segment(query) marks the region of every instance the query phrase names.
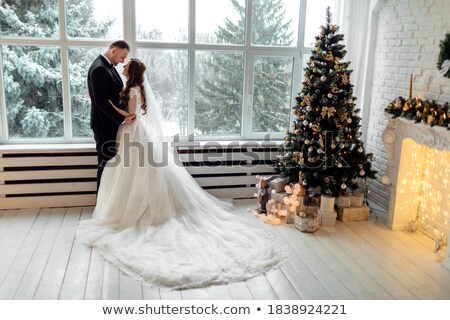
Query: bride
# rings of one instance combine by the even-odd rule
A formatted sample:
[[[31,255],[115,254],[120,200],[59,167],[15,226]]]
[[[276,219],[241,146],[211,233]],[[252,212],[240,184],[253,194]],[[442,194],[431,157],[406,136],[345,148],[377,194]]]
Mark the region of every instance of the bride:
[[[282,242],[275,246],[274,236],[269,228],[250,216],[242,216],[231,212],[232,205],[217,199],[202,189],[184,168],[172,147],[168,147],[164,140],[159,107],[148,83],[144,78],[146,66],[136,58],[125,65],[123,73],[128,80],[121,96],[121,103],[129,107],[124,111],[111,104],[119,113],[136,114],[136,122],[130,125],[122,124],[117,135],[118,147],[117,155],[109,161],[103,173],[93,218],[79,223],[76,235],[83,243],[96,248],[102,256],[127,274],[157,286],[176,288],[187,288],[245,280],[280,266],[285,260]]]

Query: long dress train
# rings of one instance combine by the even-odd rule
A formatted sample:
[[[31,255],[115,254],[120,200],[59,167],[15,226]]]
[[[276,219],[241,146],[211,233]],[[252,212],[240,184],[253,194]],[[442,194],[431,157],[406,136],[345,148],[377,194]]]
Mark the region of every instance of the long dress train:
[[[104,258],[112,263],[125,273],[154,285],[175,288],[187,288],[245,280],[277,267],[285,261],[286,255],[282,249],[284,245],[274,235],[272,229],[249,215],[245,216],[231,212],[232,205],[217,199],[202,189],[180,163],[178,156],[168,144],[158,139],[146,116],[152,117],[152,106],[148,107],[147,115],[142,115],[140,90],[136,87],[130,90],[130,96],[137,96],[138,106],[136,111],[137,119],[133,125],[121,125],[118,134],[118,151],[116,157],[110,160],[104,170],[97,198],[97,202],[92,219],[79,222],[77,236],[83,243],[96,248]]]

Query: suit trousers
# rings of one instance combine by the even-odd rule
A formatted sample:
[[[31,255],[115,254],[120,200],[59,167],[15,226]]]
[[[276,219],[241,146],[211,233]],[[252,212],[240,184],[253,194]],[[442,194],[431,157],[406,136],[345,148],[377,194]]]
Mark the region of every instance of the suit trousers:
[[[100,184],[102,174],[105,166],[108,161],[116,155],[117,151],[116,135],[105,135],[104,133],[94,132],[94,137],[96,144],[97,155],[98,159],[97,182],[97,191],[98,191]]]

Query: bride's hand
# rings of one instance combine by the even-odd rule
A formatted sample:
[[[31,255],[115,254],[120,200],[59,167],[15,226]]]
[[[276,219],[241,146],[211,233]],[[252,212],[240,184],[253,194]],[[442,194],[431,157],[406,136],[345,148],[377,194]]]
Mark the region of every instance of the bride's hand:
[[[133,124],[136,119],[136,115],[134,114],[127,116],[125,119],[124,123],[127,124]]]
[[[121,109],[117,107],[113,104],[111,100],[108,100],[108,101],[115,110],[120,114],[126,117],[130,117],[130,114],[124,110]]]

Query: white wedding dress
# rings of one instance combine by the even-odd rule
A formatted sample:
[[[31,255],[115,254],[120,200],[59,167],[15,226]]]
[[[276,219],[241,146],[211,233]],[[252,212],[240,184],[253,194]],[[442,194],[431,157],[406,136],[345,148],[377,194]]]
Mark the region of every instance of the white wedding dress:
[[[81,242],[97,249],[103,257],[127,274],[154,285],[175,288],[187,288],[245,280],[280,266],[286,259],[283,242],[274,236],[272,229],[250,215],[246,216],[232,212],[232,205],[219,200],[203,190],[180,163],[177,153],[170,147],[164,149],[160,135],[158,110],[153,110],[154,96],[151,102],[147,99],[147,115],[142,115],[140,90],[136,87],[130,90],[130,96],[137,96],[137,119],[133,125],[122,124],[118,133],[118,154],[109,161],[103,173],[93,218],[79,222],[77,236]],[[153,164],[160,163],[165,156],[167,164],[163,166]],[[146,83],[146,90],[150,90]]]

